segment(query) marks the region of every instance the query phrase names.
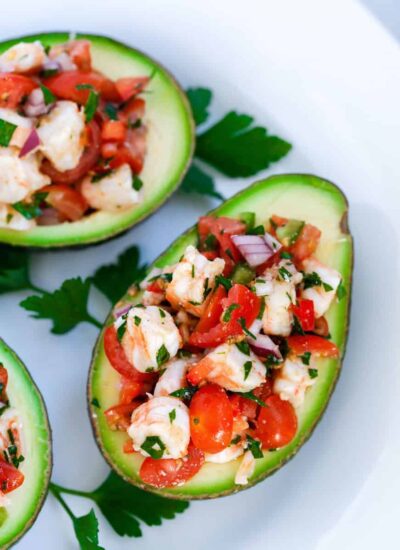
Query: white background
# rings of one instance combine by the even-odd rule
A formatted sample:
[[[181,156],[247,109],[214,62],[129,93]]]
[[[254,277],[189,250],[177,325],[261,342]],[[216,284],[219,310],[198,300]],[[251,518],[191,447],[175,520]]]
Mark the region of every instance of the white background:
[[[64,6],[53,0],[20,1],[2,6],[1,38],[43,30],[80,30],[108,34],[145,50],[168,66],[183,84],[210,86],[215,92],[215,115],[232,108],[255,114],[258,121],[293,143],[293,152],[269,172],[312,172],[341,184],[351,203],[350,222],[356,245],[356,263],[350,339],[342,377],[325,416],[309,443],[302,449],[298,456],[272,478],[237,496],[191,505],[189,511],[160,527],[144,528],[143,539],[121,539],[101,520],[100,542],[107,550],[164,548],[200,550],[204,548],[297,550],[398,549],[400,428],[400,378],[397,358],[399,346],[399,208],[400,52],[394,40],[358,3],[341,0],[272,1],[204,0],[199,1],[69,0]],[[87,371],[96,330],[87,324],[62,337],[50,335],[48,321],[33,321],[17,304],[25,292],[1,297],[0,335],[21,355],[42,390],[48,406],[54,435],[54,481],[71,487],[91,489],[104,479],[107,469],[93,441],[86,412],[85,391]],[[91,274],[98,265],[112,260],[131,243],[138,243],[149,262],[198,216],[216,203],[202,197],[177,195],[152,218],[117,241],[81,251],[37,254],[34,259],[34,283],[52,290],[68,277]],[[77,547],[68,517],[50,496],[35,526],[18,545],[19,550],[71,550]],[[91,313],[104,318],[108,305],[104,298],[93,291]],[[246,183],[219,179],[219,188],[227,197]],[[75,498],[68,500],[76,513],[87,513],[90,503]]]

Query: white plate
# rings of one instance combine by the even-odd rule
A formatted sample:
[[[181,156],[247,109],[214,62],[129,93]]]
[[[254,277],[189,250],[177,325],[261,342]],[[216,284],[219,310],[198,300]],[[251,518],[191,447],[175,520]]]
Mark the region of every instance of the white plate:
[[[145,50],[168,66],[185,85],[207,85],[215,91],[215,115],[232,108],[255,114],[258,121],[294,143],[293,153],[268,172],[313,172],[340,184],[350,199],[350,224],[355,238],[356,256],[351,332],[343,373],[327,412],[312,438],[293,461],[269,479],[249,491],[233,497],[191,505],[189,511],[160,527],[145,528],[142,540],[121,539],[101,520],[101,545],[108,549],[192,548],[329,550],[397,548],[400,483],[399,468],[400,382],[396,351],[399,347],[399,245],[400,237],[399,142],[400,52],[394,41],[360,5],[350,1],[195,1],[69,0],[63,9],[53,0],[24,1],[8,3],[0,23],[2,38],[48,29],[76,29],[108,34]],[[67,336],[50,335],[48,321],[33,321],[17,304],[25,293],[1,297],[0,334],[24,359],[45,395],[54,432],[55,481],[76,488],[94,488],[108,471],[93,441],[86,410],[85,391],[87,370],[96,329],[83,325]],[[81,251],[34,255],[35,283],[54,289],[66,277],[91,274],[97,265],[112,259],[129,244],[138,243],[148,261],[213,204],[195,196],[176,196],[152,218],[117,241]],[[18,545],[19,549],[68,550],[76,547],[69,518],[50,497],[34,527]],[[107,302],[93,291],[92,312],[100,317],[106,313]],[[225,182],[220,178],[220,190],[229,196],[246,182]],[[77,514],[89,511],[89,503],[76,498],[70,502]]]

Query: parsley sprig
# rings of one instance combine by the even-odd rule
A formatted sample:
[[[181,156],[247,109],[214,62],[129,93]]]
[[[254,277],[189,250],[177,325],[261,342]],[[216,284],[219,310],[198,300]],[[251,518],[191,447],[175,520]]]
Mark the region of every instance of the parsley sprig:
[[[90,500],[96,504],[114,531],[121,536],[138,537],[142,536],[141,522],[149,526],[160,525],[164,519],[173,519],[177,514],[185,511],[190,506],[188,502],[169,499],[145,492],[124,481],[112,471],[105,481],[93,491],[83,491],[66,488],[54,483],[50,483],[50,491],[59,502],[72,520],[76,536],[82,550],[104,550],[98,544],[98,521],[93,508],[87,515],[79,517],[75,516],[62,495],[67,494],[82,497]]]

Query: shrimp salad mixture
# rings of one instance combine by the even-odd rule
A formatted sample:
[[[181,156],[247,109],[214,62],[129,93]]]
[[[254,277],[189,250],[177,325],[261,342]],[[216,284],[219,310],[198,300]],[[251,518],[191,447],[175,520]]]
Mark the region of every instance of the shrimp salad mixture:
[[[21,463],[25,460],[22,451],[23,444],[22,437],[22,427],[20,418],[17,410],[11,406],[7,393],[8,372],[4,366],[0,363],[0,510],[6,509],[9,503],[9,498],[7,494],[12,492],[21,486],[24,481],[24,476],[19,468]],[[0,518],[4,518],[4,514],[0,514]]]
[[[120,78],[114,82],[92,68],[91,45],[88,40],[72,40],[65,44],[45,47],[38,41],[30,43],[20,42],[0,55],[0,226],[23,231],[39,225],[51,225],[76,221],[97,211],[118,212],[140,203],[142,183],[139,175],[143,167],[146,151],[146,126],[143,122],[146,105],[142,95],[150,80],[149,76]]]
[[[271,451],[289,444],[296,435],[299,410],[303,405],[308,389],[315,384],[318,374],[317,357],[337,358],[340,350],[330,339],[326,313],[333,302],[344,294],[341,274],[318,261],[314,256],[321,234],[318,228],[298,220],[273,216],[266,226],[254,226],[255,214],[243,213],[240,220],[221,217],[201,217],[198,224],[198,246],[188,246],[177,264],[153,270],[141,284],[140,303],[135,305],[117,304],[114,323],[106,329],[104,336],[105,352],[112,366],[120,375],[120,402],[105,412],[109,427],[127,432],[124,453],[139,453],[144,457],[139,474],[144,483],[159,488],[181,485],[189,480],[208,462],[221,464],[239,459],[235,483],[244,486],[253,474],[256,460],[263,457],[263,451]]]

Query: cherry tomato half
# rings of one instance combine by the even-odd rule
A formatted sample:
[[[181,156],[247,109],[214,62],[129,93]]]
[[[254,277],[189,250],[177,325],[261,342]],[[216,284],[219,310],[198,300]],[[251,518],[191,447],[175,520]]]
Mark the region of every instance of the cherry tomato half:
[[[264,449],[280,448],[288,444],[294,437],[297,431],[297,418],[293,406],[287,401],[282,400],[278,395],[274,394],[266,398],[265,402],[266,406],[261,408],[257,421],[257,427],[254,435],[260,440]]]
[[[15,490],[23,483],[24,479],[24,475],[14,466],[4,461],[0,461],[0,492],[5,494]]]
[[[71,221],[76,221],[82,218],[88,207],[87,203],[83,196],[75,189],[70,186],[63,184],[57,184],[53,185],[47,186],[40,190],[47,193],[46,202],[59,212],[66,218]]]
[[[302,355],[306,352],[309,352],[317,356],[334,358],[339,356],[339,349],[334,343],[320,336],[314,335],[293,335],[288,338],[288,347],[297,355]]]
[[[27,95],[36,88],[38,88],[38,84],[29,77],[23,75],[8,73],[0,73],[0,107],[5,108],[15,109]]]

